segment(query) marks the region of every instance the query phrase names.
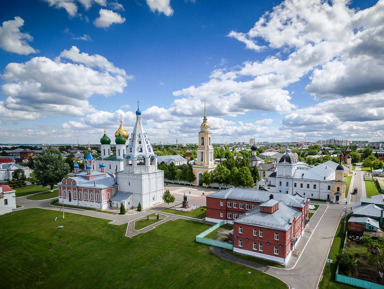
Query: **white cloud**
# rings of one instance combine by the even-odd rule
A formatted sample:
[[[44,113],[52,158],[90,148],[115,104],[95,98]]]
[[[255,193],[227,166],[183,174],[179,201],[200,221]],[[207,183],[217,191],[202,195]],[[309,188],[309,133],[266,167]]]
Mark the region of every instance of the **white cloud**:
[[[93,22],[96,27],[105,28],[106,28],[115,23],[118,24],[120,24],[124,23],[126,19],[124,18],[119,14],[110,10],[104,9],[100,9],[99,14],[100,15],[99,18],[95,19],[94,22]]]
[[[11,115],[13,119],[36,119],[48,115],[66,115],[81,116],[85,113],[95,111],[88,101],[89,98],[96,94],[108,96],[118,93],[122,93],[126,84],[126,80],[130,78],[125,71],[116,67],[105,58],[99,55],[89,55],[85,53],[80,53],[77,47],[72,47],[69,51],[65,50],[60,55],[55,61],[45,57],[35,57],[25,63],[9,63],[6,67],[3,76],[5,83],[2,87],[3,93],[8,96],[6,100],[0,104],[0,110],[7,114]]]
[[[114,10],[119,10],[123,11],[125,10],[123,5],[117,2],[112,2],[108,4],[110,5],[109,6]]]
[[[4,21],[0,27],[0,48],[6,51],[19,54],[26,55],[33,53],[37,53],[37,51],[26,42],[34,40],[30,34],[26,33],[21,33],[20,29],[24,24],[24,20],[19,17],[15,17],[14,20]]]
[[[92,41],[92,39],[89,35],[85,34],[83,34],[83,36],[78,37],[74,37],[71,39],[77,40]]]
[[[46,2],[51,6],[57,9],[61,9],[61,8],[65,9],[68,14],[72,17],[76,15],[78,10],[78,6],[77,3],[81,3],[84,7],[86,9],[87,9],[91,8],[94,3],[95,3],[101,6],[106,6],[107,2],[107,0],[43,0]]]
[[[329,100],[325,101],[313,106],[297,110],[287,115],[282,122],[283,128],[297,132],[304,132],[310,138],[316,136],[324,138],[330,137],[330,135],[336,136],[340,139],[354,139],[359,138],[375,140],[381,140],[384,135],[384,92],[367,94],[358,97],[348,97]]]
[[[146,2],[152,12],[154,12],[158,11],[159,13],[163,13],[167,16],[171,16],[173,14],[173,10],[171,6],[170,5],[170,0],[146,0]]]

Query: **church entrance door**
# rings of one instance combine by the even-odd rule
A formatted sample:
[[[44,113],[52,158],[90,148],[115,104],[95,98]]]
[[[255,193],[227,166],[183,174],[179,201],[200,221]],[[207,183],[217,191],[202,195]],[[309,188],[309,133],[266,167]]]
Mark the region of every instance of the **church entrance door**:
[[[71,202],[71,192],[69,192],[69,202]]]

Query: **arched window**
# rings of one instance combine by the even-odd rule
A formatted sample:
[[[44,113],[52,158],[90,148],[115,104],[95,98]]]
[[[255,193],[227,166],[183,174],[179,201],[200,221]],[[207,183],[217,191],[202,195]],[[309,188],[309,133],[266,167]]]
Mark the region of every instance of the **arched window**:
[[[82,198],[82,194],[83,193],[79,192],[79,197],[78,195],[80,201]]]
[[[132,165],[132,157],[131,156],[127,156],[126,159],[126,164],[130,166]]]
[[[73,198],[76,199],[77,197],[75,190],[73,193]]]
[[[201,137],[201,145],[204,145],[204,137]]]
[[[270,194],[269,199],[273,199],[273,194]]]
[[[151,156],[150,161],[150,165],[155,165],[156,163],[156,157],[155,156]]]
[[[93,201],[93,193],[90,193],[90,200]]]
[[[84,194],[84,200],[87,200],[88,198],[86,191]]]
[[[211,145],[211,137],[209,137],[209,145]]]
[[[100,198],[100,197],[99,193],[96,193],[96,201],[99,202]]]
[[[63,194],[63,198],[66,198],[66,191],[64,189]]]

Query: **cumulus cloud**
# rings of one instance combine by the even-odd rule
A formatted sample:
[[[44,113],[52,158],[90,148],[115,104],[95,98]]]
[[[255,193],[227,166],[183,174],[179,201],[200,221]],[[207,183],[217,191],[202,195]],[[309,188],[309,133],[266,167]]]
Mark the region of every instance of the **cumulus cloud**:
[[[107,0],[43,0],[46,2],[51,6],[57,9],[65,9],[68,14],[73,17],[77,14],[78,8],[78,3],[81,3],[84,8],[87,9],[91,8],[94,3],[95,3],[101,6],[106,6],[107,2]]]
[[[20,29],[24,24],[24,20],[20,17],[15,17],[14,20],[4,21],[0,27],[0,48],[6,51],[19,54],[26,55],[38,52],[26,42],[34,40],[30,34],[26,33],[21,33]]]
[[[307,137],[321,136],[325,138],[330,135],[337,136],[341,139],[350,139],[363,138],[375,140],[380,140],[384,135],[384,92],[361,95],[361,97],[348,97],[329,100],[325,101],[313,106],[297,110],[285,116],[282,122],[282,128],[298,132],[302,132],[306,133]]]
[[[163,13],[167,16],[171,16],[173,14],[173,10],[171,6],[170,5],[170,0],[146,0],[146,2],[152,12],[156,12]]]
[[[95,19],[94,22],[93,22],[96,27],[103,28],[108,28],[110,25],[115,24],[120,24],[124,23],[126,19],[122,17],[121,16],[121,15],[111,10],[104,9],[100,9],[99,14],[100,15],[99,18]]]
[[[0,110],[5,115],[9,114],[14,119],[36,119],[48,115],[65,115],[80,116],[87,112],[92,112],[94,109],[87,99],[97,94],[106,96],[110,96],[116,93],[122,93],[128,79],[132,78],[122,69],[116,67],[105,58],[99,55],[89,55],[85,53],[81,53],[77,47],[73,47],[69,50],[65,50],[54,60],[44,57],[35,57],[25,63],[9,63],[6,67],[3,76],[5,82],[2,86],[3,93],[8,96],[6,100],[0,104]]]

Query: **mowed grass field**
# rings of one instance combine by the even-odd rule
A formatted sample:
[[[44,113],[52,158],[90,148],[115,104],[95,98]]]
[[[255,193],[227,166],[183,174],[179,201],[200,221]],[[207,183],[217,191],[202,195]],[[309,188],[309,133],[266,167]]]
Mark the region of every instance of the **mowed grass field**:
[[[35,193],[39,192],[46,191],[50,190],[50,187],[45,187],[34,185],[29,185],[27,186],[14,189],[16,190],[16,197],[19,197]]]
[[[210,226],[187,220],[170,221],[145,234],[141,234],[131,239],[124,237],[126,225],[118,226],[111,225],[105,220],[66,213],[64,220],[58,212],[38,209],[29,209],[0,216],[0,251],[1,277],[0,288],[144,288],[288,288],[284,283],[264,273],[222,260],[210,253],[208,246],[194,242],[195,236]],[[64,225],[63,229],[57,229],[57,225]],[[59,220],[54,221],[57,215]]]
[[[375,182],[373,181],[365,181],[365,185],[367,198],[369,198],[375,195],[379,195],[380,193],[377,188],[377,186]]]

